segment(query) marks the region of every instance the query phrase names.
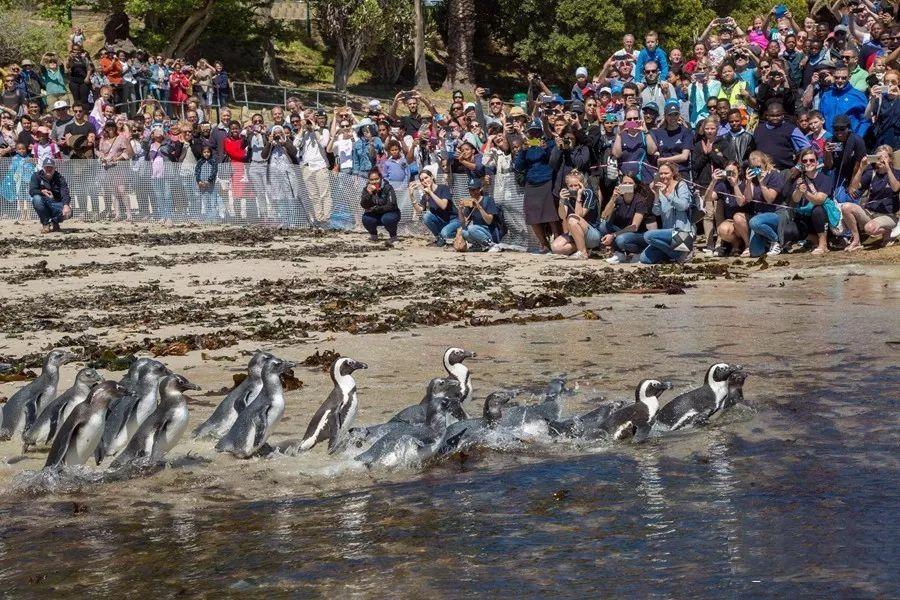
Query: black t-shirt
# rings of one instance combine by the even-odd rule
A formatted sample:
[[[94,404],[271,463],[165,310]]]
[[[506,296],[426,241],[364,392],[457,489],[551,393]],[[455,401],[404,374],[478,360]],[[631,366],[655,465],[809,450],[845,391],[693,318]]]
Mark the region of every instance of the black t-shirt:
[[[81,135],[87,135],[95,130],[87,119],[83,124],[79,124],[72,120],[66,126],[64,130],[64,134],[71,134],[72,136]]]
[[[773,205],[782,203],[782,195],[785,184],[785,179],[779,171],[773,170],[762,178],[762,182],[766,187],[778,190],[778,194],[771,204],[766,202],[761,189],[760,185],[754,185],[752,195],[753,202],[752,209],[753,214],[769,212],[775,212],[778,208]]]
[[[818,193],[824,193],[829,194],[833,187],[833,180],[831,176],[820,170],[811,181],[806,175],[797,178],[794,184],[793,189],[795,192],[801,183],[805,183],[808,189],[813,190]],[[798,204],[803,205],[809,203],[804,196]]]
[[[434,192],[436,196],[447,201],[448,203],[445,209],[440,208],[432,197],[428,194],[423,193],[422,198],[422,203],[427,205],[429,211],[442,220],[446,222],[457,216],[457,212],[452,200],[452,190],[448,185],[438,184]]]
[[[887,173],[882,174],[876,173],[870,165],[865,170],[861,177],[861,187],[863,191],[868,190],[868,197],[863,206],[870,211],[885,214],[893,214],[900,210],[900,196],[891,188]],[[894,176],[900,181],[900,170],[893,169]]]
[[[714,186],[714,190],[718,197],[718,201],[722,202],[724,206],[725,219],[732,219],[736,213],[742,213],[749,215],[751,211],[751,202],[741,206],[738,202],[738,196],[743,196],[743,190],[740,186],[736,192],[726,180],[718,180]]]
[[[418,115],[407,115],[399,118],[401,127],[403,127],[405,131],[405,135],[412,135],[422,127],[422,118]]]
[[[637,231],[639,233],[646,231],[646,226],[648,219],[647,215],[652,211],[652,200],[638,194],[634,194],[631,203],[625,202],[624,198],[617,196],[615,200],[615,207],[609,221],[618,228],[624,228],[631,225],[635,214],[640,214],[645,215]]]
[[[831,142],[841,144],[840,151],[832,153],[833,159],[833,167],[834,187],[842,186],[848,187],[857,165],[865,158],[866,154],[865,144],[861,137],[855,134],[851,133],[846,142],[842,143],[832,138]],[[833,188],[826,190],[820,190],[830,194],[833,192]]]
[[[653,130],[653,137],[661,158],[676,156],[686,149],[689,153],[689,157],[687,161],[678,164],[678,168],[681,173],[689,173],[691,169],[691,164],[690,153],[693,148],[693,141],[694,135],[692,131],[686,128],[680,126],[673,130],[669,130],[664,127]]]
[[[3,106],[12,110],[17,114],[18,114],[20,107],[26,103],[21,95],[18,91],[14,90],[10,92],[3,91],[0,100]]]

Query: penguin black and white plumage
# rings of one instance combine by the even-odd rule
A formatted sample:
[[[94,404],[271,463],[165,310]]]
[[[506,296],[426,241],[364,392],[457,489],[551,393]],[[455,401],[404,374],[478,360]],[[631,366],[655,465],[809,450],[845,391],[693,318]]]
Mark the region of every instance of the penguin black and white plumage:
[[[127,391],[124,387],[113,381],[105,381],[93,387],[86,401],[77,406],[65,421],[54,439],[45,464],[45,468],[82,465],[93,455],[103,433],[107,411],[110,403],[122,397]]]
[[[503,410],[513,396],[507,392],[494,392],[486,396],[482,417],[459,420],[449,425],[446,436],[448,441],[442,446],[441,453],[466,450],[484,439],[485,435],[499,427],[503,416]]]
[[[50,445],[59,429],[77,405],[85,401],[93,387],[103,381],[103,377],[93,368],[84,368],[77,373],[74,384],[62,394],[47,405],[32,425],[23,431],[23,453],[33,446],[42,448]]]
[[[537,423],[549,423],[559,421],[561,417],[562,409],[560,398],[569,391],[563,378],[555,378],[546,386],[541,403],[523,406],[516,405],[508,407],[503,413],[501,426],[518,428]]]
[[[334,385],[330,394],[313,416],[302,439],[295,448],[298,453],[312,449],[317,443],[327,440],[329,453],[334,453],[348,441],[348,434],[357,414],[358,406],[356,383],[352,375],[357,370],[368,368],[366,364],[350,358],[339,358],[333,364],[330,370],[330,375]]]
[[[431,391],[425,425],[413,425],[400,423],[388,433],[376,441],[369,449],[354,458],[370,468],[376,464],[387,468],[408,466],[414,463],[419,464],[435,456],[446,442],[449,422],[451,404],[460,402],[461,394],[461,386],[455,378],[441,378],[434,381],[429,387]],[[465,433],[464,428],[458,435]]]
[[[63,349],[54,349],[48,353],[44,360],[42,372],[38,377],[18,391],[2,406],[2,419],[0,419],[0,440],[10,440],[15,435],[19,434],[32,425],[47,405],[56,397],[59,378],[59,367],[77,357],[72,353]]]
[[[178,443],[187,427],[189,414],[186,398],[183,393],[189,390],[200,390],[199,386],[190,382],[183,376],[175,374],[165,377],[159,384],[160,399],[157,408],[141,425],[123,452],[111,464],[111,468],[118,468],[138,460],[158,461]]]
[[[720,411],[726,410],[740,403],[744,403],[743,386],[748,374],[744,370],[732,372],[728,378],[728,392],[725,399],[722,404]]]
[[[549,430],[551,435],[577,438],[585,435],[585,433],[599,428],[615,410],[622,408],[626,404],[622,401],[607,401],[603,396],[593,399],[588,403],[598,405],[595,409],[583,415],[579,415],[562,421],[554,421],[549,424]]]
[[[661,382],[657,380],[645,379],[637,386],[635,393],[635,402],[612,412],[606,420],[601,423],[599,427],[593,430],[587,430],[582,436],[588,439],[595,439],[607,435],[615,440],[622,440],[630,438],[638,434],[646,435],[659,409],[659,396],[666,390],[671,389],[672,385],[670,382]]]
[[[464,420],[469,418],[462,403],[473,399],[470,369],[463,363],[466,358],[476,357],[476,353],[459,348],[451,347],[446,350],[443,356],[443,365],[449,376],[459,382],[462,392],[462,399],[458,406],[451,407],[451,416],[458,420]],[[429,396],[427,392],[419,404],[407,407],[392,417],[389,421],[406,423],[416,425],[421,425],[425,423],[427,408],[429,401]]]
[[[240,413],[255,400],[263,387],[262,376],[262,370],[265,362],[274,356],[266,352],[256,351],[248,364],[247,377],[226,395],[210,417],[193,431],[193,438],[206,438],[218,440],[230,430]]]
[[[241,459],[250,458],[260,450],[282,417],[285,409],[284,393],[280,374],[294,367],[295,363],[272,357],[265,362],[262,371],[263,389],[252,403],[240,413],[230,431],[217,442],[216,450],[220,452],[228,452]]]
[[[134,390],[138,380],[139,374],[153,359],[146,357],[137,357],[133,363],[130,366],[125,375],[118,382],[130,392]]]
[[[98,465],[107,457],[116,455],[124,449],[143,421],[155,410],[158,403],[160,381],[171,372],[164,364],[152,359],[147,359],[137,373],[137,378],[130,392],[110,406],[103,435],[95,451],[95,458]]]
[[[728,380],[732,373],[743,370],[738,364],[734,366],[724,363],[716,363],[708,368],[702,386],[684,393],[676,397],[660,409],[652,428],[653,433],[659,433],[677,430],[705,423],[713,413],[721,409],[728,395]]]

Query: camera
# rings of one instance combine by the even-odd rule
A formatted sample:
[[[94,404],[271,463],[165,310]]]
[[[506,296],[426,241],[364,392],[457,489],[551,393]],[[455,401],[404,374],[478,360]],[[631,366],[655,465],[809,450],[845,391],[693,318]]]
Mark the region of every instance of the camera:
[[[492,89],[487,87],[483,88],[483,96],[486,97],[490,97],[492,94]]]
[[[562,139],[562,148],[565,150],[571,150],[572,146],[572,141],[570,138],[566,137]]]

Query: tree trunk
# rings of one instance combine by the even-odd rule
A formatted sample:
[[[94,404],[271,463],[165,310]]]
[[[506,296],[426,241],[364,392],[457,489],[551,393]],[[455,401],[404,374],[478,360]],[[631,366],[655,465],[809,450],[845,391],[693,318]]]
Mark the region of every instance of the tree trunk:
[[[178,29],[173,35],[165,50],[164,54],[178,57],[183,56],[195,45],[209,23],[212,17],[215,0],[205,0],[204,4],[193,12]]]
[[[475,29],[475,9],[474,0],[449,0],[448,53],[447,76],[443,86],[450,89],[458,87],[471,88],[475,83],[473,45]]]
[[[338,37],[335,41],[336,49],[334,72],[334,86],[336,90],[342,92],[346,90],[349,78],[358,67],[362,56],[363,40],[358,39],[352,40],[348,45],[342,37]]]
[[[279,72],[276,60],[276,53],[273,40],[268,37],[262,42],[263,57],[262,60],[262,69],[264,74],[272,83],[276,84],[279,82],[280,78]]]
[[[414,51],[414,61],[415,87],[425,90],[429,88],[429,83],[427,73],[425,51],[425,45],[424,18],[422,0],[414,0],[415,24]]]

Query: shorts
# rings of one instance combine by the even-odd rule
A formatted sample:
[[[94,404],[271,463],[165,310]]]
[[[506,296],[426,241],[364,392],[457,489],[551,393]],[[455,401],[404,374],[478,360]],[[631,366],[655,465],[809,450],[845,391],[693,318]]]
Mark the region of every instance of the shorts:
[[[595,225],[590,225],[585,232],[585,242],[586,248],[591,249],[596,248],[600,246],[602,236],[600,232]]]
[[[893,216],[888,214],[871,212],[866,210],[866,214],[869,218],[866,224],[871,221],[874,221],[876,225],[879,229],[891,229],[897,225],[897,219]]]

